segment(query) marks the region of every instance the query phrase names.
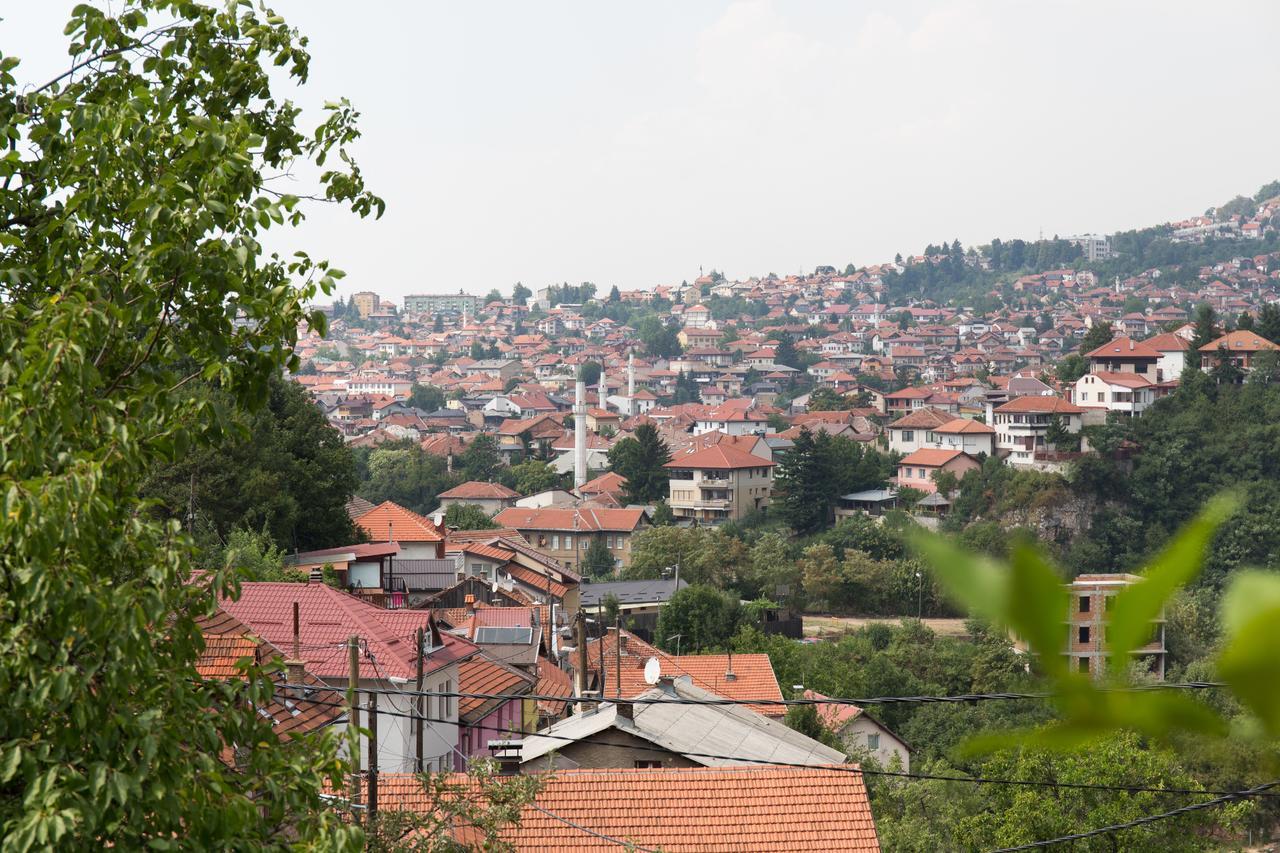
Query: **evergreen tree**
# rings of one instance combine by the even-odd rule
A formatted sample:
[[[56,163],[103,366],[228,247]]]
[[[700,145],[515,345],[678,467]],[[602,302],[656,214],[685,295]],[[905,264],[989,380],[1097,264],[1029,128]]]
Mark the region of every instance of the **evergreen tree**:
[[[1218,325],[1216,312],[1209,304],[1203,303],[1197,307],[1195,318],[1194,335],[1189,347],[1193,359],[1198,357],[1201,347],[1208,345],[1221,336]]]
[[[800,358],[790,334],[783,331],[779,336],[774,358],[775,363],[797,369],[801,366]]]
[[[460,457],[461,468],[467,479],[478,481],[491,481],[496,478],[503,463],[494,436],[482,432],[470,443]]]
[[[828,496],[830,492],[830,475],[818,450],[818,441],[807,427],[802,429],[791,447],[782,454],[776,472],[774,504],[785,523],[800,534],[812,533],[825,527],[828,521]]]
[[[614,573],[616,566],[616,561],[604,538],[598,536],[593,538],[584,554],[581,566],[583,572],[595,578],[608,578]]]
[[[652,423],[645,423],[637,427],[634,436],[620,440],[609,451],[610,470],[626,478],[624,497],[628,503],[648,504],[657,502],[667,498],[669,475],[665,466],[671,459],[670,451]]]
[[[655,527],[673,526],[675,522],[673,511],[667,501],[663,500],[656,503],[652,522]]]
[[[1082,355],[1090,352],[1110,342],[1113,338],[1113,327],[1109,321],[1099,321],[1092,326],[1082,339],[1078,350]]]
[[[1256,333],[1274,343],[1280,343],[1280,305],[1273,303],[1266,303],[1260,310],[1255,326]]]

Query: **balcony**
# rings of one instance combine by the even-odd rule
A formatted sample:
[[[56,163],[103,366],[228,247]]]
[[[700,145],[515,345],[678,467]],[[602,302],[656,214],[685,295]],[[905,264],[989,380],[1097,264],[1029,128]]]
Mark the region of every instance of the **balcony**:
[[[714,477],[703,475],[700,479],[699,486],[705,488],[725,488],[729,486],[731,482],[729,476],[719,477]]]
[[[681,508],[686,509],[704,509],[727,510],[731,508],[732,501],[726,498],[724,499],[701,499],[672,501],[671,505],[673,509]]]

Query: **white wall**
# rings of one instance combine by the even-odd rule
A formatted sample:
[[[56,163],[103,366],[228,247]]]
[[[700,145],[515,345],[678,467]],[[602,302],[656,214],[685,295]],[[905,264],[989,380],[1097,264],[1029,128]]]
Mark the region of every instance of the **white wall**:
[[[378,695],[378,768],[380,772],[411,772],[415,771],[416,743],[410,717],[380,712],[387,711],[408,715],[415,711],[413,696],[384,694]],[[457,717],[459,699],[450,698],[449,715],[441,714],[440,697],[426,697],[423,711],[428,718],[454,720],[450,723],[429,722],[424,733],[424,760],[445,759],[442,766],[438,760],[434,769],[453,769],[456,756],[452,749],[458,745]],[[425,690],[442,690],[445,682],[451,680],[453,692],[459,691],[456,665],[426,676]],[[414,691],[414,682],[394,683],[386,680],[361,678],[360,687]],[[367,710],[369,694],[363,693],[359,695],[361,728],[368,728],[369,720]],[[360,745],[361,770],[368,770],[368,738],[361,734]],[[332,693],[325,701],[345,703],[345,693]],[[345,680],[325,680],[329,686],[346,689]],[[342,737],[340,748],[345,756],[347,749],[347,739]],[[362,673],[370,662],[362,661]]]

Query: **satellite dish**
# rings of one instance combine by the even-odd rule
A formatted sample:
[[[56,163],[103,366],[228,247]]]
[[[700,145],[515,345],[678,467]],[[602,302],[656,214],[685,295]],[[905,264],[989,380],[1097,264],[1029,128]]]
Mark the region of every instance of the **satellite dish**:
[[[655,657],[650,657],[647,661],[644,668],[644,679],[647,684],[652,685],[657,684],[661,670],[660,661]]]

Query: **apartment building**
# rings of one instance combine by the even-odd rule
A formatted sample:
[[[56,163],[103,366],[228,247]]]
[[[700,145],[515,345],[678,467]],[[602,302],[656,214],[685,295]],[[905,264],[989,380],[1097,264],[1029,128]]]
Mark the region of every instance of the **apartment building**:
[[[1037,396],[1027,396],[1014,399],[994,409],[993,414],[997,450],[1008,452],[1007,461],[1010,465],[1029,467],[1034,465],[1036,452],[1054,449],[1045,439],[1053,418],[1058,417],[1066,430],[1071,433],[1079,433],[1085,409],[1057,397]]]
[[[480,297],[460,291],[456,294],[426,294],[408,295],[404,297],[404,309],[406,314],[422,314],[451,313],[475,315],[480,305]]]
[[[752,511],[761,510],[768,506],[771,494],[774,462],[726,441],[694,452],[679,455],[665,465],[670,474],[668,502],[676,518],[714,524],[740,519]]]
[[[493,518],[494,522],[502,527],[513,528],[538,552],[559,562],[568,568],[575,569],[581,564],[592,541],[596,539],[603,540],[613,556],[617,567],[624,568],[630,564],[632,539],[636,533],[651,526],[643,509],[621,509],[582,507],[574,508],[525,508],[516,506],[504,509]]]
[[[1074,670],[1100,677],[1106,670],[1106,624],[1114,596],[1127,586],[1142,579],[1139,575],[1115,573],[1111,574],[1086,574],[1078,576],[1068,587],[1070,594],[1069,630],[1066,653]],[[1163,612],[1152,622],[1153,636],[1150,642],[1132,651],[1133,658],[1148,661],[1151,673],[1163,681],[1165,672],[1165,621]]]

